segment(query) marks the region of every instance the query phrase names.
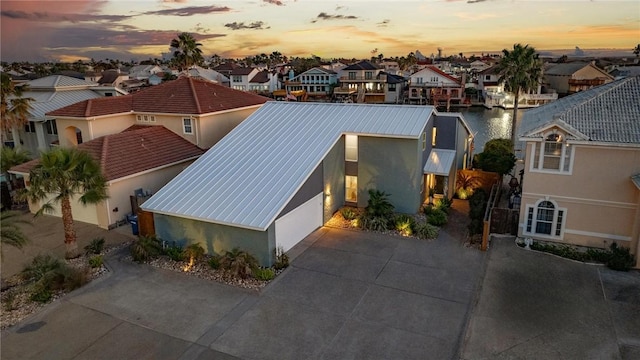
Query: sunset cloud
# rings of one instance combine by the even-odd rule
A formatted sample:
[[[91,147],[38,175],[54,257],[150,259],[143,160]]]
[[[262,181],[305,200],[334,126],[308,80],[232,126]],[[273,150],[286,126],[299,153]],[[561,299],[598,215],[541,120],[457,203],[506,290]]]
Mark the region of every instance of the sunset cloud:
[[[264,4],[265,3],[271,4],[279,6],[283,6],[285,5],[282,1],[278,0],[263,0]]]
[[[189,7],[186,7],[174,9],[165,9],[153,11],[149,11],[144,13],[146,15],[155,15],[178,16],[191,16],[196,15],[216,13],[223,12],[227,12],[231,11],[231,8],[224,6],[225,7],[209,6],[193,6]]]
[[[124,20],[129,18],[132,16],[124,15],[106,15],[92,14],[62,13],[36,12],[28,12],[17,10],[4,10],[0,12],[1,17],[12,19],[45,22],[55,22],[66,21],[74,23],[81,22],[106,21],[111,21],[115,22]]]
[[[324,12],[320,12],[315,19],[310,22],[312,23],[316,23],[317,21],[324,20],[354,20],[359,18],[357,16],[349,15],[339,15],[341,14],[331,15]]]
[[[270,29],[269,25],[265,27],[265,23],[262,21],[257,21],[251,23],[247,25],[243,22],[237,23],[239,22],[228,23],[224,25],[226,27],[231,29],[232,30],[243,30],[247,29],[256,30]]]

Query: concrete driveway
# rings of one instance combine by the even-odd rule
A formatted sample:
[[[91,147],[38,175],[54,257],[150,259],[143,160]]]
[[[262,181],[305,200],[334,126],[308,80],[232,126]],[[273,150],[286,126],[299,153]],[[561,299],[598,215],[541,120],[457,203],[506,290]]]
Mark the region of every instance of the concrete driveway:
[[[436,241],[426,241],[322,227],[292,252],[297,256],[287,270],[259,294],[175,273],[129,263],[115,256],[110,259],[111,273],[49,306],[42,312],[2,334],[2,359],[351,359],[456,359],[476,290],[482,276],[486,254],[463,246],[444,230]]]
[[[541,253],[521,249],[514,244],[513,238],[492,240],[488,263],[478,302],[470,321],[462,354],[464,359],[640,359],[640,271],[618,272],[602,266],[588,265]]]

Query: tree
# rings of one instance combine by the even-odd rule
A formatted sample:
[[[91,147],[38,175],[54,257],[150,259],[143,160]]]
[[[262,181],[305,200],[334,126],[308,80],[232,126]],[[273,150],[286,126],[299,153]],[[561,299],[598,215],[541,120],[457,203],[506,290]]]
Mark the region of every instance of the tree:
[[[3,146],[0,155],[0,170],[5,176],[9,184],[13,184],[13,179],[14,175],[7,172],[12,167],[26,162],[30,160],[30,155],[28,151],[24,150],[11,148],[9,147]]]
[[[176,62],[181,68],[181,70],[187,69],[193,65],[198,65],[202,63],[204,59],[202,53],[202,51],[199,47],[203,45],[197,42],[191,34],[184,32],[180,34],[179,33],[177,38],[171,41],[170,46],[173,51],[174,58]]]
[[[637,56],[635,57],[640,57],[640,44],[639,44],[633,49],[633,53]]]
[[[20,223],[31,224],[30,222],[24,219],[20,218],[21,212],[17,211],[3,211],[0,216],[1,227],[0,228],[0,241],[3,246],[8,245],[20,249],[29,242],[29,240],[17,224]]]
[[[79,255],[77,240],[72,214],[71,201],[77,199],[83,204],[95,204],[107,199],[106,188],[106,181],[101,172],[100,164],[86,152],[73,148],[56,148],[42,154],[39,162],[31,171],[29,176],[30,184],[24,195],[32,202],[46,201],[35,215],[54,211],[53,204],[60,204],[62,218],[64,230],[66,250],[65,258],[73,258]]]
[[[23,92],[28,89],[25,85],[19,86],[15,86],[12,82],[10,77],[4,73],[0,75],[1,79],[0,106],[1,130],[3,134],[15,128],[20,127],[27,123],[29,114],[32,108],[31,104],[34,100],[33,98],[23,97]]]
[[[534,48],[528,45],[514,44],[512,51],[503,48],[503,55],[497,66],[497,71],[500,76],[499,81],[504,84],[506,90],[514,93],[514,108],[511,129],[511,142],[514,147],[516,142],[517,115],[519,98],[521,93],[536,89],[541,80],[543,68],[542,63],[538,57]]]
[[[501,175],[501,176],[510,172],[515,165],[517,159],[513,153],[513,143],[508,139],[492,139],[485,144],[484,151],[474,156],[473,162],[474,166],[484,171],[495,172]]]

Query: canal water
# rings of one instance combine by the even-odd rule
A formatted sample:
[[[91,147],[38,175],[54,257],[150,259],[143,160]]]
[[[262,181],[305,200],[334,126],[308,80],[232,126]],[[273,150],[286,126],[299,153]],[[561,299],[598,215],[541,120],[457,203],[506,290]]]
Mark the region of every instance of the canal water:
[[[474,155],[483,151],[484,145],[487,141],[497,138],[503,138],[510,139],[510,132],[513,114],[513,109],[506,110],[499,108],[487,109],[481,106],[459,109],[451,109],[454,111],[462,113],[465,120],[471,129],[475,136],[474,141]],[[526,110],[518,110],[518,121],[519,123],[523,115]]]

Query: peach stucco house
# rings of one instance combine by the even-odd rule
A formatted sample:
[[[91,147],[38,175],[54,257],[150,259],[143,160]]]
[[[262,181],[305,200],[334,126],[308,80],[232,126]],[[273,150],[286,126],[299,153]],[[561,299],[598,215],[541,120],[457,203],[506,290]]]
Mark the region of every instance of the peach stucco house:
[[[182,77],[176,80],[164,83],[127,96],[90,99],[46,113],[48,119],[55,119],[57,126],[60,146],[71,146],[103,136],[120,132],[133,125],[161,125],[201,148],[210,148],[269,99],[258,95],[232,89],[209,81],[187,77]]]
[[[527,111],[523,117],[520,139],[526,143],[523,185],[519,224],[519,236],[562,243],[596,247],[608,247],[613,241],[632,250],[638,260],[640,229],[640,100],[640,76],[620,80],[569,96],[547,105]]]

